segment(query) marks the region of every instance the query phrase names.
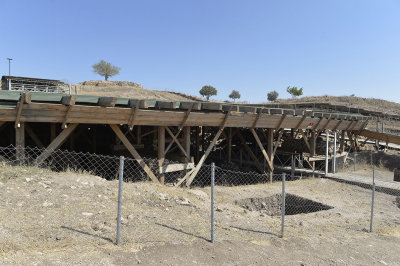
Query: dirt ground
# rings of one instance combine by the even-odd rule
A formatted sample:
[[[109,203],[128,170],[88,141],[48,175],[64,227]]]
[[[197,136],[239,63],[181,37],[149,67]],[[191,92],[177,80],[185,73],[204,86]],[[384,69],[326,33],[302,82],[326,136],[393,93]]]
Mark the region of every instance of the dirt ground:
[[[0,207],[0,265],[28,264],[33,265],[77,264],[92,265],[120,265],[131,264],[156,265],[400,265],[400,201],[395,196],[377,192],[375,203],[374,232],[368,233],[371,196],[370,191],[359,187],[324,179],[309,179],[287,182],[286,191],[291,194],[331,206],[329,210],[285,216],[285,236],[280,239],[281,217],[268,215],[266,210],[250,210],[236,203],[244,199],[269,197],[281,192],[281,183],[231,187],[216,187],[216,214],[215,244],[210,244],[210,188],[179,189],[148,183],[124,183],[123,194],[121,245],[115,246],[118,184],[117,180],[110,181],[85,173],[68,172],[56,173],[43,169],[0,165],[0,196],[2,200]]]

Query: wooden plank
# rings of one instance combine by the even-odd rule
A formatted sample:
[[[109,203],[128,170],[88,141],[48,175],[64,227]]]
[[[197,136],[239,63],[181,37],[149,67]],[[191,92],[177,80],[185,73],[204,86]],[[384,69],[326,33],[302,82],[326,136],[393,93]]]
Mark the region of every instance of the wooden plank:
[[[39,138],[29,125],[28,123],[25,123],[25,129],[31,139],[35,142],[36,146],[40,148],[44,148],[45,147]]]
[[[252,128],[254,129],[257,125],[257,123],[261,116],[262,112],[258,112],[256,119],[254,120]]]
[[[237,105],[231,105],[233,104],[225,105],[226,104],[222,105],[222,111],[227,111],[232,110],[232,112],[239,112],[239,106]]]
[[[231,113],[231,111],[228,111],[228,112],[225,116],[224,120],[221,125],[217,133],[207,149],[199,161],[198,165],[196,167],[192,173],[187,173],[183,179],[187,179],[186,184],[187,187],[190,187],[191,184],[206,159],[223,131],[226,124]]]
[[[185,170],[189,170],[194,168],[194,163],[188,163],[184,164],[171,164],[165,165],[163,166],[159,169],[160,173],[165,173],[181,171]]]
[[[65,142],[68,137],[75,129],[78,125],[79,124],[70,124],[70,126],[62,131],[49,145],[42,153],[42,154],[37,157],[35,161],[35,165],[40,165],[50,156],[53,151],[57,149]]]
[[[70,105],[69,103],[68,108],[65,114],[64,120],[61,126],[62,129],[68,128],[67,127],[68,118],[73,106],[73,103],[72,105],[70,101]]]
[[[283,115],[282,115],[281,119],[280,119],[278,124],[277,124],[276,128],[279,128],[277,129],[281,128],[282,125],[286,117],[286,114],[285,114]]]
[[[151,179],[154,183],[159,183],[159,181],[151,170],[143,160],[142,158],[123,133],[122,132],[118,125],[109,125],[128,150],[131,153],[138,163],[143,169]]]

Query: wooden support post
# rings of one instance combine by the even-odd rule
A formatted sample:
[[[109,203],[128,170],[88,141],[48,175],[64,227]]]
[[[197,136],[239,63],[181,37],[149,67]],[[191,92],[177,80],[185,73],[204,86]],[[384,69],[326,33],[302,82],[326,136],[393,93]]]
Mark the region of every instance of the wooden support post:
[[[17,110],[17,112],[15,120],[15,128],[21,127],[20,126],[20,118],[21,116],[24,103],[28,103],[27,104],[31,103],[31,94],[22,93],[20,97],[20,99],[18,103],[16,108]]]
[[[284,129],[283,128],[279,130],[278,138],[274,145],[273,156],[273,158],[276,154],[277,149],[280,141],[284,132]]]
[[[32,129],[27,122],[26,124],[25,122],[25,129],[30,138],[35,142],[36,146],[40,148],[44,148],[44,146],[40,139],[39,138]]]
[[[311,134],[310,147],[310,156],[313,157],[316,155],[316,143],[317,135],[315,131],[316,130],[311,130]],[[315,160],[313,160],[312,163],[313,176],[314,178],[315,164]]]
[[[133,156],[139,164],[148,175],[154,183],[159,183],[159,181],[151,170],[143,160],[136,150],[126,137],[121,130],[118,125],[111,124],[109,125],[128,150]]]
[[[66,140],[68,137],[74,130],[78,125],[79,124],[70,124],[70,126],[62,131],[49,145],[42,153],[42,154],[37,157],[35,161],[35,165],[39,165],[43,163],[51,154],[54,150],[58,149]]]
[[[344,154],[345,148],[345,131],[343,130],[341,132],[340,143],[340,147],[339,147],[341,155],[343,152]]]
[[[159,168],[162,168],[163,164],[165,160],[165,127],[161,126],[159,127],[158,128],[158,140],[157,144],[158,146],[158,162]],[[163,173],[161,171],[159,174],[159,181],[162,185],[165,181],[165,177]]]
[[[232,128],[230,128],[228,129],[227,150],[228,155],[227,158],[228,156],[227,160],[228,158],[228,163],[231,163],[232,159]]]
[[[274,140],[274,129],[270,128],[268,128],[267,137],[268,137],[267,142],[267,155],[269,158],[269,162],[270,166],[269,170],[270,170],[269,174],[270,178],[270,182],[271,184],[273,180],[274,164],[273,165],[274,157],[273,148]]]
[[[138,145],[142,144],[142,139],[141,126],[137,126],[136,129],[136,137],[137,143]]]
[[[16,158],[21,164],[24,160],[25,155],[24,157],[25,151],[24,153],[25,145],[25,124],[24,122],[20,122],[18,127],[15,128],[15,138],[16,154]]]
[[[273,162],[272,154],[273,156],[273,129],[268,129],[267,133],[267,137],[268,147],[267,146],[268,152],[266,151],[257,134],[253,128],[250,129],[258,145],[261,150],[268,165],[270,178],[270,182],[272,182],[272,177],[274,168],[273,164],[272,160]]]
[[[50,123],[50,142],[52,142],[56,137],[56,124],[54,123]]]
[[[184,148],[186,152],[186,155],[187,163],[191,162],[190,151],[190,143],[191,145],[190,138],[190,127],[188,126],[184,127],[183,128],[183,134],[184,144]]]

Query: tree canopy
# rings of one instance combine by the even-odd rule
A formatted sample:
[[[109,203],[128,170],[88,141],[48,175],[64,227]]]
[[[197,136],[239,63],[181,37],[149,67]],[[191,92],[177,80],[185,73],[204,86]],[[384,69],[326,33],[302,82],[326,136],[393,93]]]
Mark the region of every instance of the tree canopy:
[[[298,89],[296,86],[290,87],[289,85],[287,88],[287,92],[293,96],[291,97],[295,97],[303,95],[303,88]]]
[[[274,90],[274,91],[269,92],[267,95],[268,101],[272,101],[271,102],[276,100],[278,98],[279,94],[278,92]]]
[[[104,77],[107,82],[108,78],[119,74],[120,68],[111,64],[111,63],[102,60],[92,66],[94,72]]]
[[[230,93],[229,98],[233,99],[235,101],[236,99],[240,99],[241,95],[240,95],[239,91],[235,90],[232,90],[231,95]]]
[[[215,87],[208,85],[204,85],[206,86],[203,86],[199,92],[204,98],[205,96],[208,101],[211,95],[212,96],[217,95],[217,91]]]

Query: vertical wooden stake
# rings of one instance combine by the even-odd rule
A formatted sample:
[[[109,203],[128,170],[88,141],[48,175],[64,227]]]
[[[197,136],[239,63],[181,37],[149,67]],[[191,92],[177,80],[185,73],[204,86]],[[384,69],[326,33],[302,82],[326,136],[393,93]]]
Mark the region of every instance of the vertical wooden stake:
[[[161,126],[159,127],[158,128],[158,161],[159,169],[162,169],[163,164],[165,160],[165,127]],[[159,175],[159,180],[162,185],[163,183],[164,185],[165,179],[164,173],[160,172]]]

